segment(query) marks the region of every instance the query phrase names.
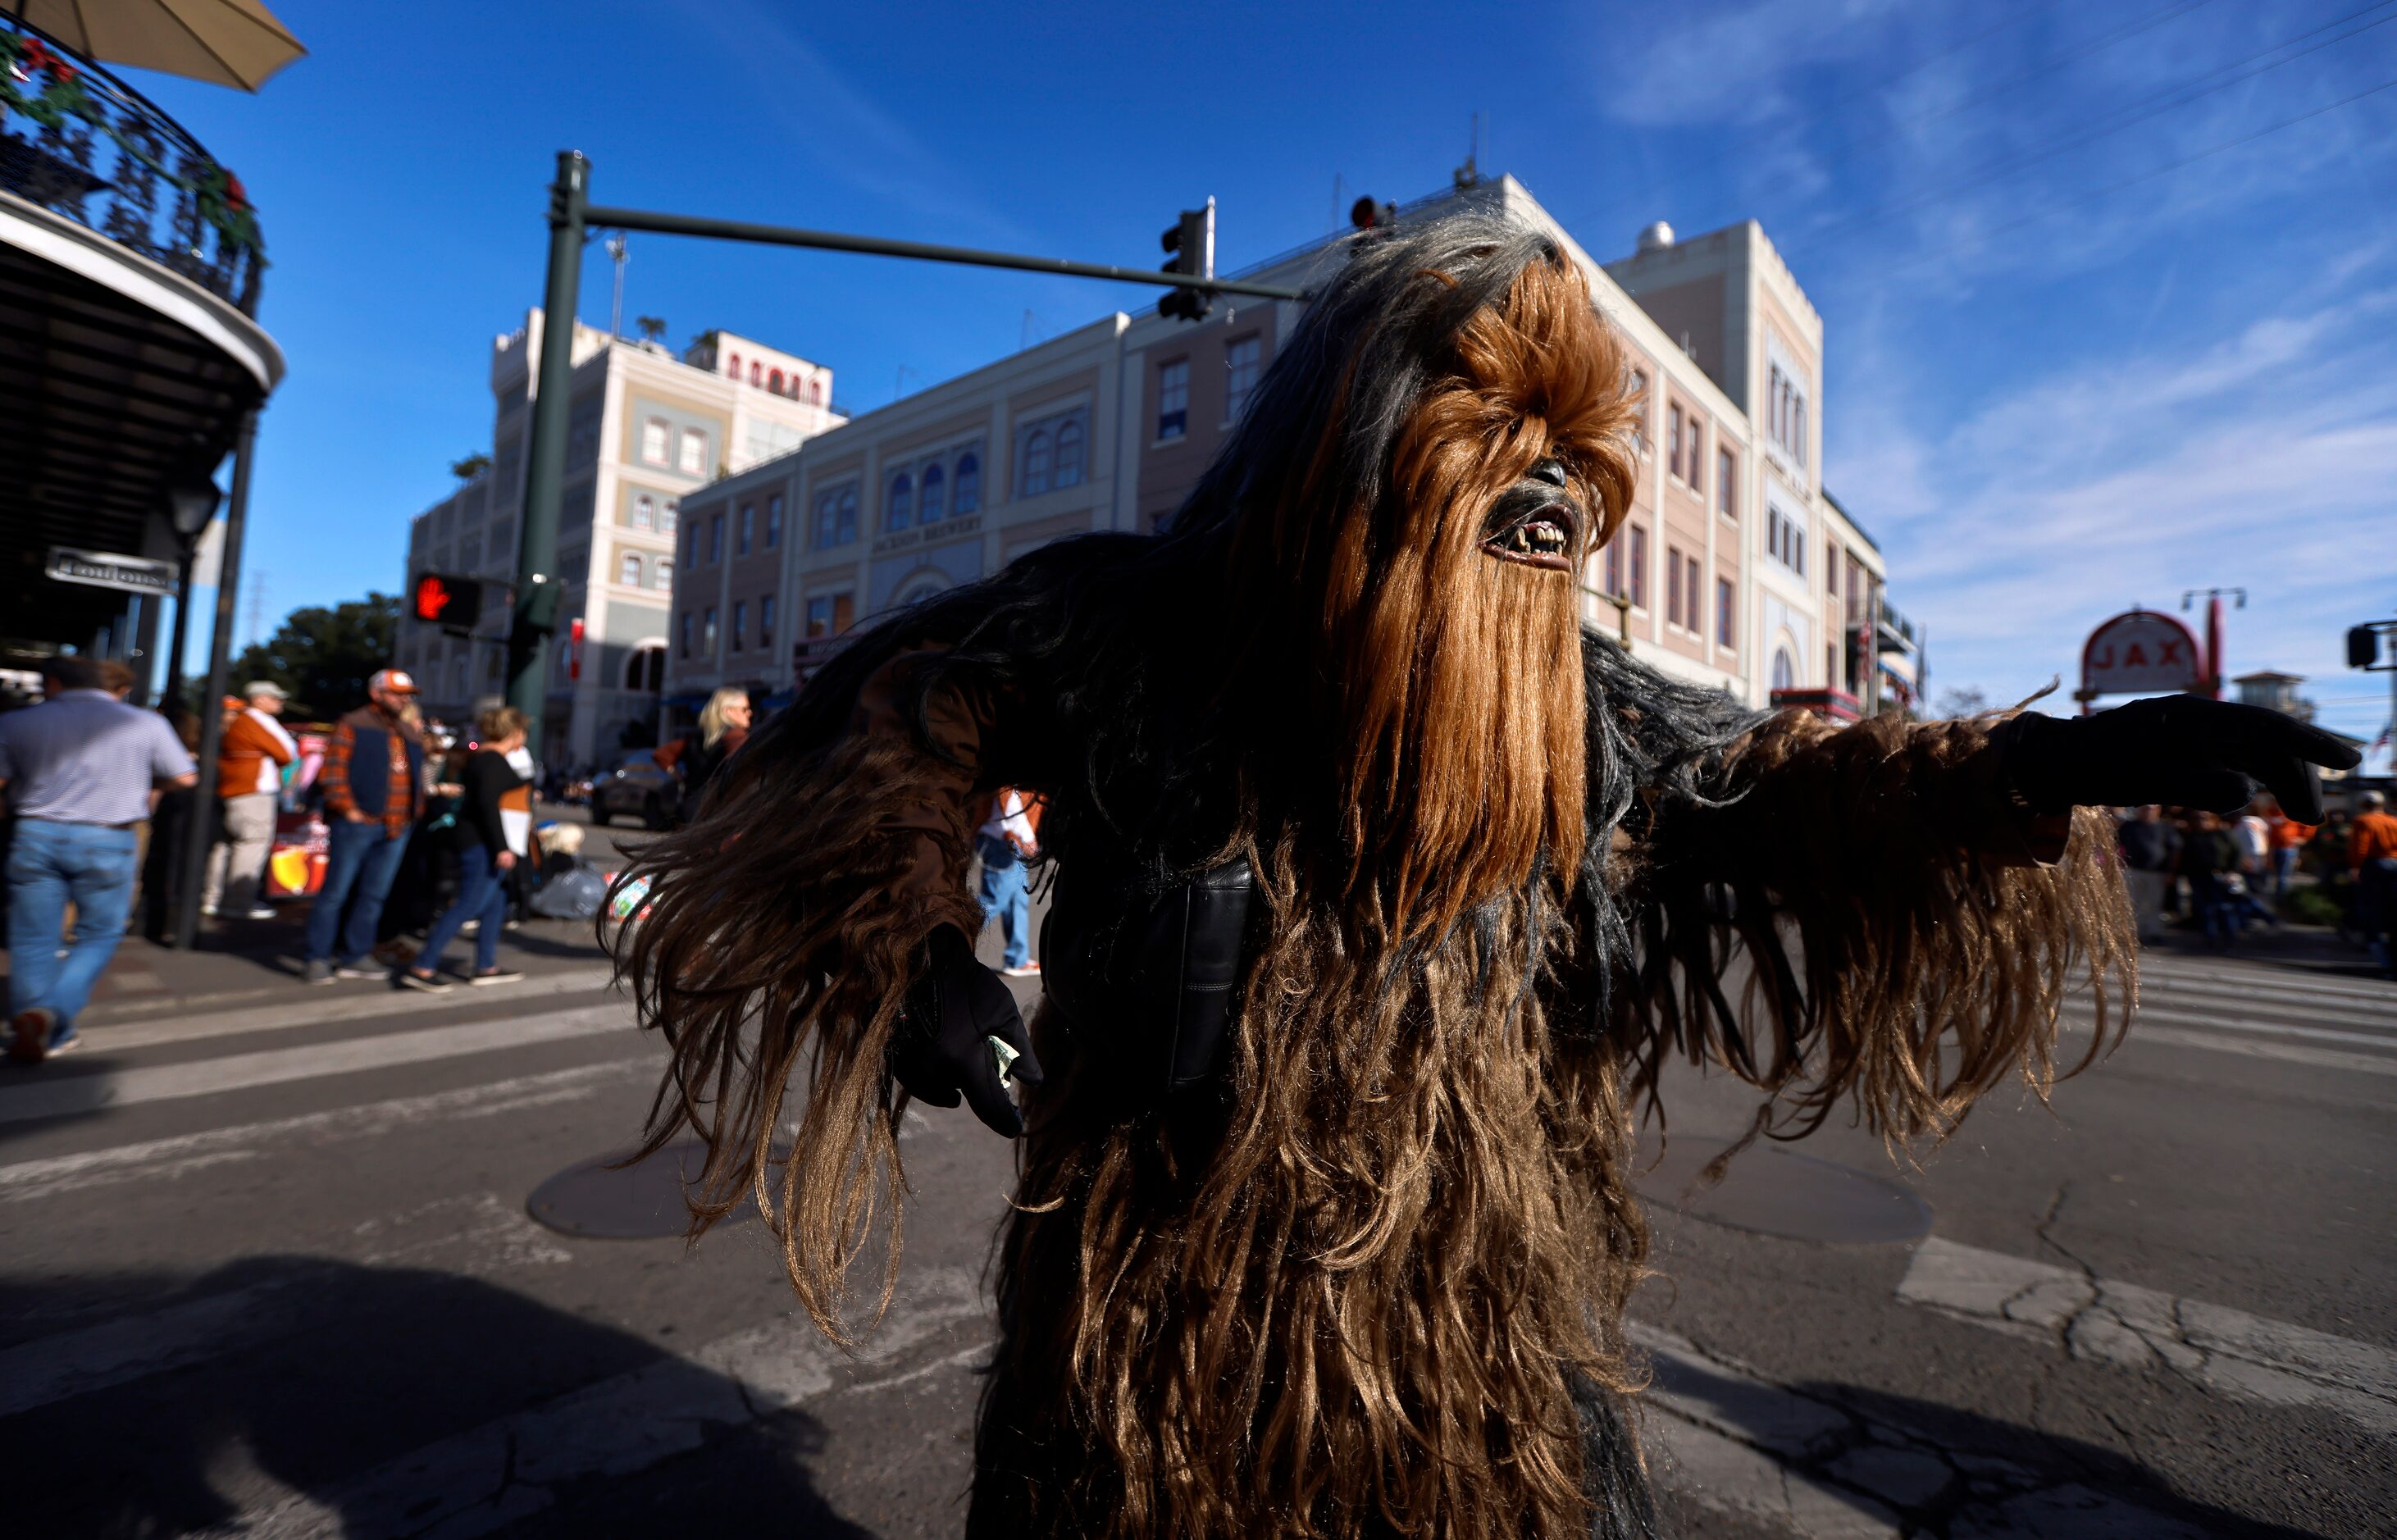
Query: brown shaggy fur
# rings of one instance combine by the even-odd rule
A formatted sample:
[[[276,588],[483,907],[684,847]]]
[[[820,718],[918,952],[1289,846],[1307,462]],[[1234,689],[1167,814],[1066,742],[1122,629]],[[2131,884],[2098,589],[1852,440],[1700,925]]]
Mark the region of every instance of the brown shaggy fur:
[[[1943,1130],[2015,1065],[2043,1085],[2068,967],[2128,968],[2118,879],[2093,867],[2087,825],[2061,867],[2007,866],[1987,726],[1828,728],[1783,716],[1707,765],[1705,801],[1647,806],[1604,866],[1604,893],[1583,892],[1585,842],[1615,837],[1585,810],[1601,732],[1630,708],[1587,695],[1573,579],[1480,552],[1491,503],[1544,456],[1566,463],[1595,542],[1621,522],[1632,488],[1623,359],[1576,271],[1552,257],[1472,318],[1402,427],[1387,491],[1368,503],[1319,475],[1294,476],[1244,518],[1219,587],[1250,648],[1227,658],[1220,692],[1255,705],[1237,824],[1222,851],[1252,862],[1268,915],[1229,1045],[1225,1094],[1129,1105],[1100,1061],[1146,1023],[1034,1021],[1048,1084],[1027,1096],[1019,1192],[998,1253],[1002,1334],[984,1402],[970,1530],[976,1534],[1587,1536],[1594,1517],[1571,1382],[1617,1395],[1636,1384],[1619,1328],[1645,1249],[1627,1164],[1634,1102],[1674,1051],[1724,1065],[1770,1090],[1804,1127],[1846,1097],[1891,1134]],[[826,1332],[843,1337],[846,1273],[877,1225],[897,1266],[900,1110],[882,1056],[922,937],[937,923],[980,924],[962,893],[969,781],[1013,767],[947,764],[926,743],[858,734],[734,774],[696,827],[650,847],[654,915],[632,930],[621,965],[676,1053],[652,1124],[652,1148],[688,1123],[711,1147],[694,1233],[754,1190],[768,1209],[801,1300]],[[1621,973],[1595,1032],[1564,1007],[1576,965]],[[1602,957],[1587,920],[1595,902],[1631,921],[1636,957]],[[1060,849],[1098,823],[1065,783],[1051,787]],[[946,885],[928,891],[915,843],[939,787],[938,851]],[[807,1093],[790,1156],[777,1153],[785,1079],[807,1065]],[[1738,946],[1756,957],[1758,984],[1735,1005],[1719,983]]]

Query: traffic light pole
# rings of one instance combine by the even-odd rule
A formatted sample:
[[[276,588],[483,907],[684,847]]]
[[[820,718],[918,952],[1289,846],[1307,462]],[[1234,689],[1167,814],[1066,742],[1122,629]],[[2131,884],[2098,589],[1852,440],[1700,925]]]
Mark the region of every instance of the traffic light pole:
[[[549,213],[551,237],[541,348],[529,432],[527,480],[516,568],[515,605],[508,640],[508,702],[527,717],[527,743],[537,757],[547,753],[543,732],[549,632],[554,629],[560,596],[555,572],[570,393],[571,352],[579,303],[580,271],[586,224],[585,197],[590,163],[579,151],[559,153]]]
[[[543,329],[531,418],[513,620],[508,643],[508,701],[528,717],[528,742],[537,756],[546,751],[542,730],[547,684],[548,638],[556,626],[561,595],[556,566],[581,263],[586,229],[609,228],[1039,273],[1296,301],[1307,298],[1300,289],[1198,275],[1121,267],[944,245],[587,205],[590,162],[578,152],[560,152],[549,208],[551,240],[543,308]]]

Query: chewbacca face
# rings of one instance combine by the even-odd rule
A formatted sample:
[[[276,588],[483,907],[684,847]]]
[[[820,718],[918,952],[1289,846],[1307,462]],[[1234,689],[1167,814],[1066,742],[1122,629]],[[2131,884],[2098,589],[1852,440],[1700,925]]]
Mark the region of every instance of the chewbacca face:
[[[1354,883],[1376,887],[1386,917],[1403,932],[1445,929],[1463,910],[1579,863],[1583,832],[1585,730],[1576,575],[1595,544],[1621,520],[1630,486],[1622,355],[1576,269],[1545,257],[1526,264],[1498,299],[1471,312],[1401,421],[1384,496],[1342,521],[1325,638],[1338,664],[1335,712],[1345,725],[1346,802]],[[1435,270],[1416,280],[1434,287],[1457,281]]]

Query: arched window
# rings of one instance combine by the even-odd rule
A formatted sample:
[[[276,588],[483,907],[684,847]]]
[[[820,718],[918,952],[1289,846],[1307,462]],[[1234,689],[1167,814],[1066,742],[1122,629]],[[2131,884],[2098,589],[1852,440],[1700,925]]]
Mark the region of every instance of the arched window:
[[[948,585],[942,576],[935,572],[924,572],[909,580],[895,596],[892,605],[894,609],[905,608],[944,591]]]
[[[837,542],[844,543],[855,538],[858,525],[859,501],[857,489],[853,486],[844,489],[840,495],[837,512]]]
[[[642,580],[642,561],[638,553],[627,552],[621,555],[620,563],[619,583],[626,586],[640,587]]]
[[[656,501],[649,495],[639,495],[633,501],[632,526],[635,529],[650,530],[656,528]]]
[[[673,558],[661,556],[653,564],[654,587],[671,590],[674,569]]]
[[[810,404],[821,406],[824,401],[824,387],[822,380],[819,378],[810,382],[808,388],[808,399]]]
[[[1081,420],[1078,417],[1069,419],[1058,429],[1054,485],[1061,489],[1078,485],[1083,478],[1086,434]]]
[[[750,366],[749,376],[749,382],[753,385],[760,384],[762,381],[762,366],[757,360],[753,360]]]
[[[941,465],[936,462],[927,466],[922,473],[921,496],[918,520],[919,524],[928,524],[942,519],[944,513],[944,474]]]
[[[784,387],[783,374],[780,368],[774,368],[769,371],[767,389],[778,395],[783,394]]]
[[[903,472],[891,481],[886,501],[886,529],[894,531],[906,529],[911,521],[912,480]]]
[[[1775,690],[1788,690],[1796,688],[1794,665],[1791,656],[1786,647],[1776,647],[1772,663],[1772,689]]]
[[[623,690],[638,693],[656,693],[662,689],[664,669],[665,649],[663,643],[648,643],[634,649],[627,653],[623,672]]]
[[[977,455],[969,451],[957,461],[953,507],[955,514],[961,516],[979,510],[979,462]]]
[[[1047,491],[1050,483],[1051,447],[1048,433],[1036,431],[1027,438],[1020,495],[1027,497]]]
[[[728,373],[737,382],[741,374],[741,362],[736,353],[730,355]]]

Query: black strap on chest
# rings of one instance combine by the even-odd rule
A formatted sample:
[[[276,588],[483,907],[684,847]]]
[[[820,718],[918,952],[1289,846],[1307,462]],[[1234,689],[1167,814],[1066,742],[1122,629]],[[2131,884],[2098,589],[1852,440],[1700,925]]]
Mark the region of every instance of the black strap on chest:
[[[1219,1072],[1248,957],[1254,883],[1247,861],[1222,864],[1159,893],[1137,893],[1121,884],[1077,883],[1065,872],[1042,932],[1044,986],[1081,1045],[1118,1063],[1133,1085],[1158,1088],[1170,1094],[1212,1081]]]

